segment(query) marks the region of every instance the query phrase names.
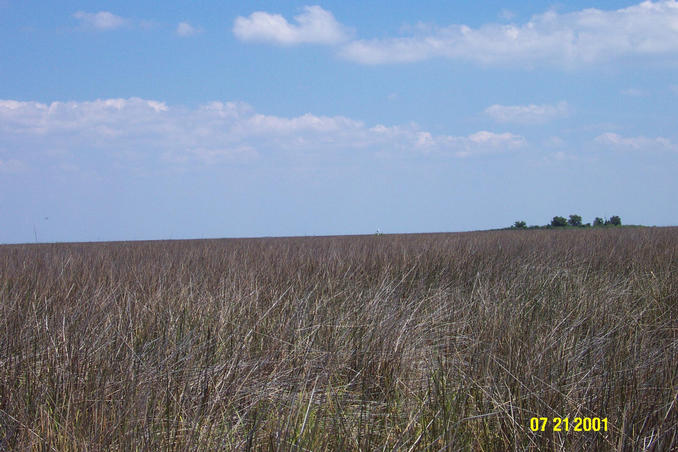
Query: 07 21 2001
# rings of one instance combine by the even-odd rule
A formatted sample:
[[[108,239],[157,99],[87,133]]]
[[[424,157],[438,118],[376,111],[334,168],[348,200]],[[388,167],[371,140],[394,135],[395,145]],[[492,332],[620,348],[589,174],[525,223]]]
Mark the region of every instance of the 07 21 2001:
[[[535,431],[546,431],[548,429],[556,432],[565,431],[586,432],[595,431],[593,432],[608,431],[608,419],[596,417],[574,417],[571,423],[568,417],[562,418],[532,417],[530,420],[530,430]]]

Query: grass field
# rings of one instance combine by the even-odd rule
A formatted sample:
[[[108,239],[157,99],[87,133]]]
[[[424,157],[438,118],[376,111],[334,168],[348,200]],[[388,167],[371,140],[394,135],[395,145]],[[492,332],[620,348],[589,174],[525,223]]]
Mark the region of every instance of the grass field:
[[[0,246],[0,450],[108,451],[113,450],[473,450],[677,450],[678,437],[678,228],[618,228],[577,230],[495,231],[469,233]],[[574,432],[574,417],[608,418],[608,431]],[[545,431],[530,431],[531,417],[549,417]],[[568,418],[570,431],[553,432],[554,417]]]

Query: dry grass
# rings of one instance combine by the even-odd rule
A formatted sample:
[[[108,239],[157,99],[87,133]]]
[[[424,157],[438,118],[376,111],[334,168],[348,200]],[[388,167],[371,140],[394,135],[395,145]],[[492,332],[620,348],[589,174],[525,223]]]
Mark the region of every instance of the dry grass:
[[[448,234],[0,246],[0,450],[450,450],[668,450],[678,448],[678,228],[620,228],[595,230],[511,231]],[[558,417],[595,416],[609,418],[609,432],[530,432],[529,419],[534,416]]]

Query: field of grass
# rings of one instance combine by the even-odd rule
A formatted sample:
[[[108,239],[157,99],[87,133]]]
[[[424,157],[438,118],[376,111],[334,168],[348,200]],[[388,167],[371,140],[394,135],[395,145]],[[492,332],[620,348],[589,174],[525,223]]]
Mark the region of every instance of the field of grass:
[[[493,231],[473,233],[0,246],[0,450],[113,451],[144,450],[556,450],[677,450],[678,442],[678,228],[619,228],[577,230]],[[530,431],[531,417],[570,418],[570,431],[554,432],[550,423],[544,431]],[[608,432],[574,432],[574,417],[608,418]]]

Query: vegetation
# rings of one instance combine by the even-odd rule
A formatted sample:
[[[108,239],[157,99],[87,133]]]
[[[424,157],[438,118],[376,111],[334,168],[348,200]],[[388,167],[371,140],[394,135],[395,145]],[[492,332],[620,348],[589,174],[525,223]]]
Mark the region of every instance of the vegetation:
[[[582,221],[582,217],[579,215],[573,214],[569,216],[569,220],[567,222],[568,225],[575,227],[579,227],[583,226]]]
[[[562,227],[567,226],[568,222],[567,221],[564,217],[558,216],[554,216],[551,222],[551,226],[554,227]]]
[[[558,234],[548,230],[409,235],[0,246],[0,450],[456,450],[675,450],[678,443],[678,228],[566,228]],[[608,432],[530,431],[531,417],[607,417]]]
[[[607,224],[615,226],[621,226],[621,220],[619,216],[613,216],[604,224]]]
[[[558,228],[573,227],[577,228],[582,227],[591,227],[590,223],[584,224],[581,215],[573,214],[569,216],[569,220],[561,216],[554,216],[550,224],[543,226],[527,226],[526,221],[517,221],[508,229],[537,229],[544,228],[548,229],[553,228]],[[608,220],[598,217],[594,218],[593,227],[612,226],[622,226],[621,218],[618,216],[613,216]]]

